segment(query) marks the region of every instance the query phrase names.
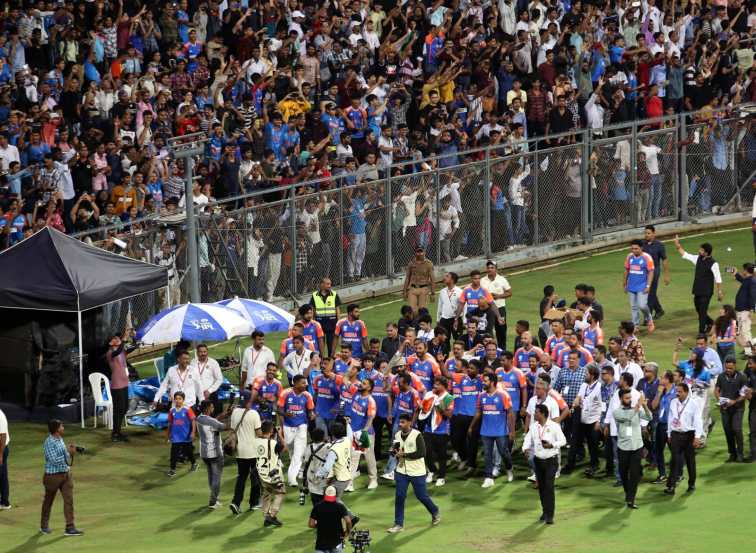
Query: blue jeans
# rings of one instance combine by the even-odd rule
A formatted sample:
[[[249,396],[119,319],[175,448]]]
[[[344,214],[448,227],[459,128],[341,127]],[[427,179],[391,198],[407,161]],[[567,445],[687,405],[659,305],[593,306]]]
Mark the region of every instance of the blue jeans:
[[[527,238],[528,230],[525,217],[525,210],[524,206],[511,205],[513,224],[513,231],[512,242],[515,244],[524,244]]]
[[[362,267],[366,251],[366,233],[352,235],[347,262],[347,273],[349,277],[359,278],[362,272]]]
[[[485,470],[485,478],[492,478],[492,475],[494,463],[494,456],[493,452],[495,446],[503,460],[504,460],[506,469],[509,470],[512,468],[512,462],[508,446],[508,436],[497,436],[493,437],[487,436],[481,436],[484,450]]]
[[[410,476],[396,471],[395,476],[395,483],[396,487],[395,494],[395,525],[399,526],[403,526],[404,522],[404,511],[408,488],[411,483],[416,497],[426,508],[431,515],[435,516],[439,510],[428,495],[426,483],[426,475],[414,476]]]
[[[632,317],[632,322],[637,326],[641,324],[640,313],[643,313],[644,321],[648,321],[652,320],[651,312],[648,306],[648,294],[641,292],[634,292],[628,291],[630,302]]]
[[[651,175],[651,187],[650,206],[652,218],[657,218],[659,215],[661,207],[662,193],[662,176],[658,174],[656,175]]]

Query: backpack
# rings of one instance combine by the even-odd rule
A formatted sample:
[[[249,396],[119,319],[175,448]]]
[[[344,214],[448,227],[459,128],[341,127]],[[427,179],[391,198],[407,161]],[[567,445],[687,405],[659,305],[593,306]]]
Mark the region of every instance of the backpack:
[[[303,469],[303,473],[305,476],[305,486],[310,483],[325,484],[327,477],[319,478],[316,474],[321,469],[325,462],[329,449],[328,444],[325,442],[316,447],[312,444],[309,445],[310,449],[310,455]]]
[[[242,415],[241,419],[233,429],[231,429],[226,437],[223,441],[223,445],[222,445],[224,454],[231,456],[235,455],[237,447],[238,441],[238,437],[237,432],[243,421],[247,413],[251,409],[247,408]]]

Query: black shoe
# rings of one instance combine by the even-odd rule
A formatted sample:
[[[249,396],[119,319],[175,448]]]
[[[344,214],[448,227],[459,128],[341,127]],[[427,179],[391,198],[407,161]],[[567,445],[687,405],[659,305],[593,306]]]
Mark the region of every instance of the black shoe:
[[[79,536],[83,535],[83,531],[79,530],[75,527],[66,528],[66,529],[64,533],[64,536],[68,537],[72,537]]]
[[[629,509],[634,509],[634,510],[638,509],[638,506],[633,502],[629,502],[628,501],[627,506]]]
[[[695,492],[696,488],[695,485],[689,485],[686,491],[686,493],[691,493]]]
[[[752,463],[756,461],[756,457],[750,456],[752,457],[745,458],[743,459],[743,463],[747,463],[748,464]]]
[[[730,455],[726,461],[724,462],[729,463],[737,462],[737,457],[734,455]]]
[[[40,530],[39,530],[41,534],[48,535],[52,533],[52,530],[48,527],[43,527],[45,528],[40,528]]]
[[[360,517],[356,515],[352,515],[351,518],[352,523],[352,527],[356,526],[359,522],[360,521]]]
[[[539,519],[537,519],[541,522],[545,522],[546,518],[545,514],[542,513]]]
[[[665,311],[663,310],[658,310],[654,315],[654,320],[658,320],[662,318],[665,314]]]
[[[264,519],[264,527],[268,527],[273,525],[272,520],[273,519],[267,516]]]
[[[675,493],[675,488],[671,487],[667,487],[666,489],[665,487],[664,493],[668,495],[674,495]]]
[[[554,523],[554,522],[553,518],[547,518],[544,520],[545,524],[549,525],[553,525]]]
[[[660,484],[665,483],[667,479],[666,476],[660,475],[651,483],[654,484]]]
[[[270,525],[277,527],[279,527],[283,526],[282,522],[275,517],[273,517],[269,519]]]
[[[234,515],[238,515],[240,514],[240,510],[238,506],[233,503],[231,503],[230,505],[229,503],[229,508]]]

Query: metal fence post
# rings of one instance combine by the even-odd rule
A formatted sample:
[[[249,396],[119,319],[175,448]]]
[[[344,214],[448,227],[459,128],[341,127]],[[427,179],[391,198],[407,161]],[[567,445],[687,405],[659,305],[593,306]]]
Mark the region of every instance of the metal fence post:
[[[187,251],[189,259],[187,265],[189,272],[189,289],[191,302],[196,303],[201,302],[201,298],[199,282],[200,277],[199,270],[198,245],[197,240],[197,221],[195,218],[195,210],[193,200],[193,174],[194,160],[192,156],[184,157],[185,167],[185,203],[187,230]]]
[[[591,131],[586,128],[581,146],[581,186],[582,190],[581,195],[583,199],[581,203],[582,207],[581,222],[581,234],[584,242],[592,242],[592,207],[591,194],[592,196],[590,177],[588,170],[589,166]]]
[[[689,222],[689,217],[688,207],[689,185],[687,170],[687,145],[684,145],[679,151],[679,192],[680,218],[682,222]],[[685,115],[678,115],[679,136],[681,143],[687,139],[687,127]]]
[[[290,214],[289,218],[290,230],[290,239],[292,252],[290,274],[290,279],[291,285],[289,291],[293,299],[297,297],[297,250],[298,246],[297,242],[296,219],[296,197],[294,188],[293,186],[288,190],[291,195],[289,208]]]
[[[637,227],[639,223],[637,215],[638,215],[638,209],[636,208],[636,204],[640,199],[638,194],[637,175],[637,145],[638,141],[637,130],[637,126],[635,121],[633,121],[630,142],[630,180],[629,185],[632,191],[631,196],[631,208],[630,219],[632,227]]]
[[[345,286],[344,271],[344,224],[343,183],[339,188],[338,201],[338,223],[339,237],[338,241],[339,257],[339,283],[341,286]]]
[[[533,218],[533,233],[532,242],[534,246],[540,243],[539,208],[539,179],[540,167],[538,159],[538,142],[536,141],[535,146],[535,150],[533,158],[533,175],[532,212],[535,216]]]
[[[490,190],[492,185],[491,176],[491,170],[490,147],[485,150],[485,176],[483,184],[484,202],[484,253],[487,258],[492,258],[492,247],[491,208],[491,201]]]
[[[391,168],[388,166],[386,173],[386,183],[384,195],[385,211],[385,236],[386,276],[392,279],[394,272],[392,249],[393,227],[393,208],[392,189]]]
[[[436,265],[440,265],[441,261],[441,245],[440,222],[440,170],[437,166],[434,172],[435,202],[435,210],[436,214],[435,227],[435,261]]]

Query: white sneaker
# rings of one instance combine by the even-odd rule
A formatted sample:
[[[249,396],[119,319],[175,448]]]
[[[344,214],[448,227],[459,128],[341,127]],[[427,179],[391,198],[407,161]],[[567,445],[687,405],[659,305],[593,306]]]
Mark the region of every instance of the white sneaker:
[[[562,471],[558,470],[555,475],[555,479],[558,479],[560,477],[561,473],[561,472]]]
[[[368,490],[373,490],[377,488],[378,487],[378,483],[377,479],[373,479],[372,481],[371,479],[367,487]]]
[[[381,478],[392,481],[394,480],[394,473],[393,471],[389,473],[385,473],[381,475]]]
[[[459,456],[457,452],[453,452],[451,458],[451,462],[456,463],[460,462],[460,460]]]
[[[500,476],[501,472],[499,467],[494,467],[492,471],[492,474],[493,478]]]
[[[508,469],[510,470],[507,470],[507,482],[512,482],[514,478],[513,470],[512,469]]]
[[[445,485],[445,479],[441,478],[440,478],[436,480],[435,485],[437,487],[441,487]]]
[[[485,478],[481,486],[483,488],[489,488],[494,486],[494,480],[491,478]]]
[[[387,528],[387,532],[393,534],[401,532],[404,530],[403,526],[395,525],[388,529]]]
[[[432,483],[434,479],[434,474],[431,472],[430,471],[427,475],[426,479],[426,483]]]
[[[361,473],[359,472],[361,471],[357,470],[352,473],[352,479],[355,479],[359,477]]]
[[[218,509],[218,508],[222,507],[222,504],[218,501],[216,501],[213,505],[209,505],[209,509],[214,510]]]
[[[532,474],[526,479],[531,482],[535,482],[536,480],[536,475],[534,474]]]
[[[352,492],[354,491],[354,487],[352,482],[350,482],[350,484],[346,487],[344,491],[347,492]]]
[[[0,504],[0,510],[11,510],[12,506],[10,504],[8,505],[4,505]]]

